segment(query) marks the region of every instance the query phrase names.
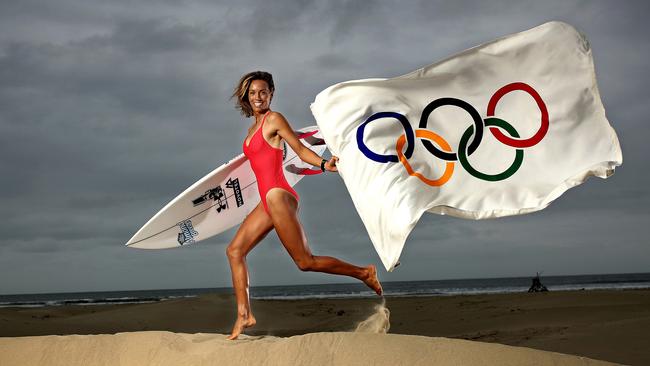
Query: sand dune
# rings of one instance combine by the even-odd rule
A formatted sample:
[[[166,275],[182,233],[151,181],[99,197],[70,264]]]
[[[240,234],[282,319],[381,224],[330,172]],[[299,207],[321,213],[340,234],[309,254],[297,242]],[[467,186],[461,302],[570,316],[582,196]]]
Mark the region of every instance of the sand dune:
[[[117,333],[113,335],[83,335],[0,338],[0,366],[25,365],[71,366],[78,365],[313,365],[500,365],[605,365],[609,363],[581,357],[520,347],[435,337],[387,334],[390,327],[390,312],[383,303],[375,306],[373,313],[357,325],[355,332],[329,332],[313,333],[285,338],[270,336],[242,336],[236,341],[228,341],[225,335],[204,333],[191,334],[160,331]]]
[[[0,338],[0,364],[4,366],[25,365],[71,366],[78,365],[230,365],[392,365],[517,365],[610,365],[609,363],[576,356],[503,345],[452,339],[388,334],[342,332],[315,333],[285,338],[266,336],[243,336],[237,341],[227,341],[225,335],[200,333],[194,334],[176,333],[161,331],[149,331],[100,335],[42,336],[32,337]]]

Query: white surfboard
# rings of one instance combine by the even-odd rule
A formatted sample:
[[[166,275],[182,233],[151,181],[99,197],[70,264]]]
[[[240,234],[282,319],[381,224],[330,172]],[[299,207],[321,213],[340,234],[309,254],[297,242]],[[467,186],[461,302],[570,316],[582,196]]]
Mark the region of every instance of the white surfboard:
[[[157,213],[126,243],[127,247],[146,249],[164,249],[192,244],[216,235],[241,223],[260,201],[256,178],[245,155],[241,154],[225,164],[217,168],[192,185],[166,205]],[[306,175],[319,174],[321,170],[302,161],[284,141],[283,165],[285,176],[288,183],[293,186]],[[327,148],[316,125],[296,130],[296,134],[304,144],[319,155]]]

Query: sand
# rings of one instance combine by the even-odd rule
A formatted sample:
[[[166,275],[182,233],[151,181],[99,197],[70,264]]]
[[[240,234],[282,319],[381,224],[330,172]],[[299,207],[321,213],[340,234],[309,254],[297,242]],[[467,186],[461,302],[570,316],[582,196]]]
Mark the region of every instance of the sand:
[[[253,301],[253,309],[259,323],[236,343],[224,340],[235,317],[234,297],[228,295],[208,295],[196,298],[171,300],[153,304],[49,307],[41,308],[0,308],[0,365],[68,365],[83,364],[130,365],[273,364],[352,365],[483,364],[488,365],[601,364],[594,359],[633,365],[650,365],[650,290],[628,291],[589,291],[438,297],[386,298],[384,307],[379,299],[331,299],[280,301]]]
[[[392,365],[498,365],[503,366],[540,365],[609,365],[609,363],[579,357],[512,346],[443,338],[384,334],[341,332],[314,333],[286,338],[267,336],[250,337],[246,336],[237,341],[227,341],[224,335],[199,333],[192,334],[151,331],[147,332],[119,333],[114,335],[58,336],[44,336],[0,339],[0,362],[3,366],[24,365],[74,366],[79,365],[230,365]]]

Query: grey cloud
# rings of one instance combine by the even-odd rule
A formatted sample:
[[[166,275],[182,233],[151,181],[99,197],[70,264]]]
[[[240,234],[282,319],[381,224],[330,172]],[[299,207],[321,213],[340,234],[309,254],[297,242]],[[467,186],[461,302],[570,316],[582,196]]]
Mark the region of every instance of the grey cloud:
[[[344,55],[340,54],[326,54],[318,56],[314,59],[313,63],[316,68],[330,69],[341,69],[353,67],[358,66],[357,63],[352,60]]]
[[[13,1],[0,3],[0,216],[0,273],[19,274],[20,282],[0,275],[0,293],[12,292],[227,286],[231,282],[223,250],[234,233],[230,231],[192,247],[169,251],[141,251],[124,248],[123,243],[155,212],[193,182],[239,152],[248,121],[241,118],[227,97],[240,75],[255,68],[273,71],[278,87],[273,105],[297,127],[313,124],[308,105],[317,93],[331,84],[351,79],[398,76],[477,44],[554,19],[566,21],[588,35],[593,47],[602,99],[623,147],[625,163],[608,181],[593,179],[567,192],[544,211],[526,216],[485,221],[468,221],[426,214],[413,232],[402,255],[402,266],[384,279],[399,280],[522,275],[538,268],[557,274],[645,269],[650,253],[642,244],[650,199],[646,158],[648,152],[646,64],[650,54],[646,16],[649,4],[639,1],[613,3],[605,1],[569,2],[429,2],[295,1],[276,3],[248,0],[235,4],[200,1],[83,2],[68,0],[52,3]],[[342,181],[335,175],[304,178],[297,188],[302,200],[301,218],[315,253],[336,255],[355,263],[379,262]],[[337,277],[298,273],[276,237],[272,234],[250,257],[254,285],[345,281]]]
[[[89,44],[95,46],[112,47],[117,46],[121,48],[132,57],[141,54],[146,54],[148,58],[161,57],[169,57],[169,53],[180,52],[195,52],[204,50],[210,54],[215,53],[225,42],[225,38],[215,30],[210,28],[210,24],[197,25],[191,24],[184,24],[177,19],[167,18],[143,19],[128,19],[119,22],[111,34],[90,37],[79,42],[80,45]]]

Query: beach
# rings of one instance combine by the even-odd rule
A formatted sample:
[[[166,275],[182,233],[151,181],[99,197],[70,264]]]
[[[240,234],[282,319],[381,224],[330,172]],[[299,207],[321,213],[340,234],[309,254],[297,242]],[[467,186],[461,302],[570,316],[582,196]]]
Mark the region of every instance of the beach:
[[[228,364],[256,364],[296,364],[291,357],[300,357],[298,364],[389,364],[478,364],[599,364],[595,360],[634,365],[650,365],[650,290],[596,290],[476,295],[409,297],[386,297],[384,307],[380,298],[279,300],[253,300],[252,307],[258,323],[236,342],[225,341],[234,320],[235,302],[231,294],[212,294],[147,304],[0,308],[0,365],[40,364],[37,360],[47,360],[46,364],[78,364],[79,356],[114,364],[163,364],[154,360],[194,359],[190,364],[207,364],[221,357]],[[122,354],[118,362],[111,358],[116,352]]]

